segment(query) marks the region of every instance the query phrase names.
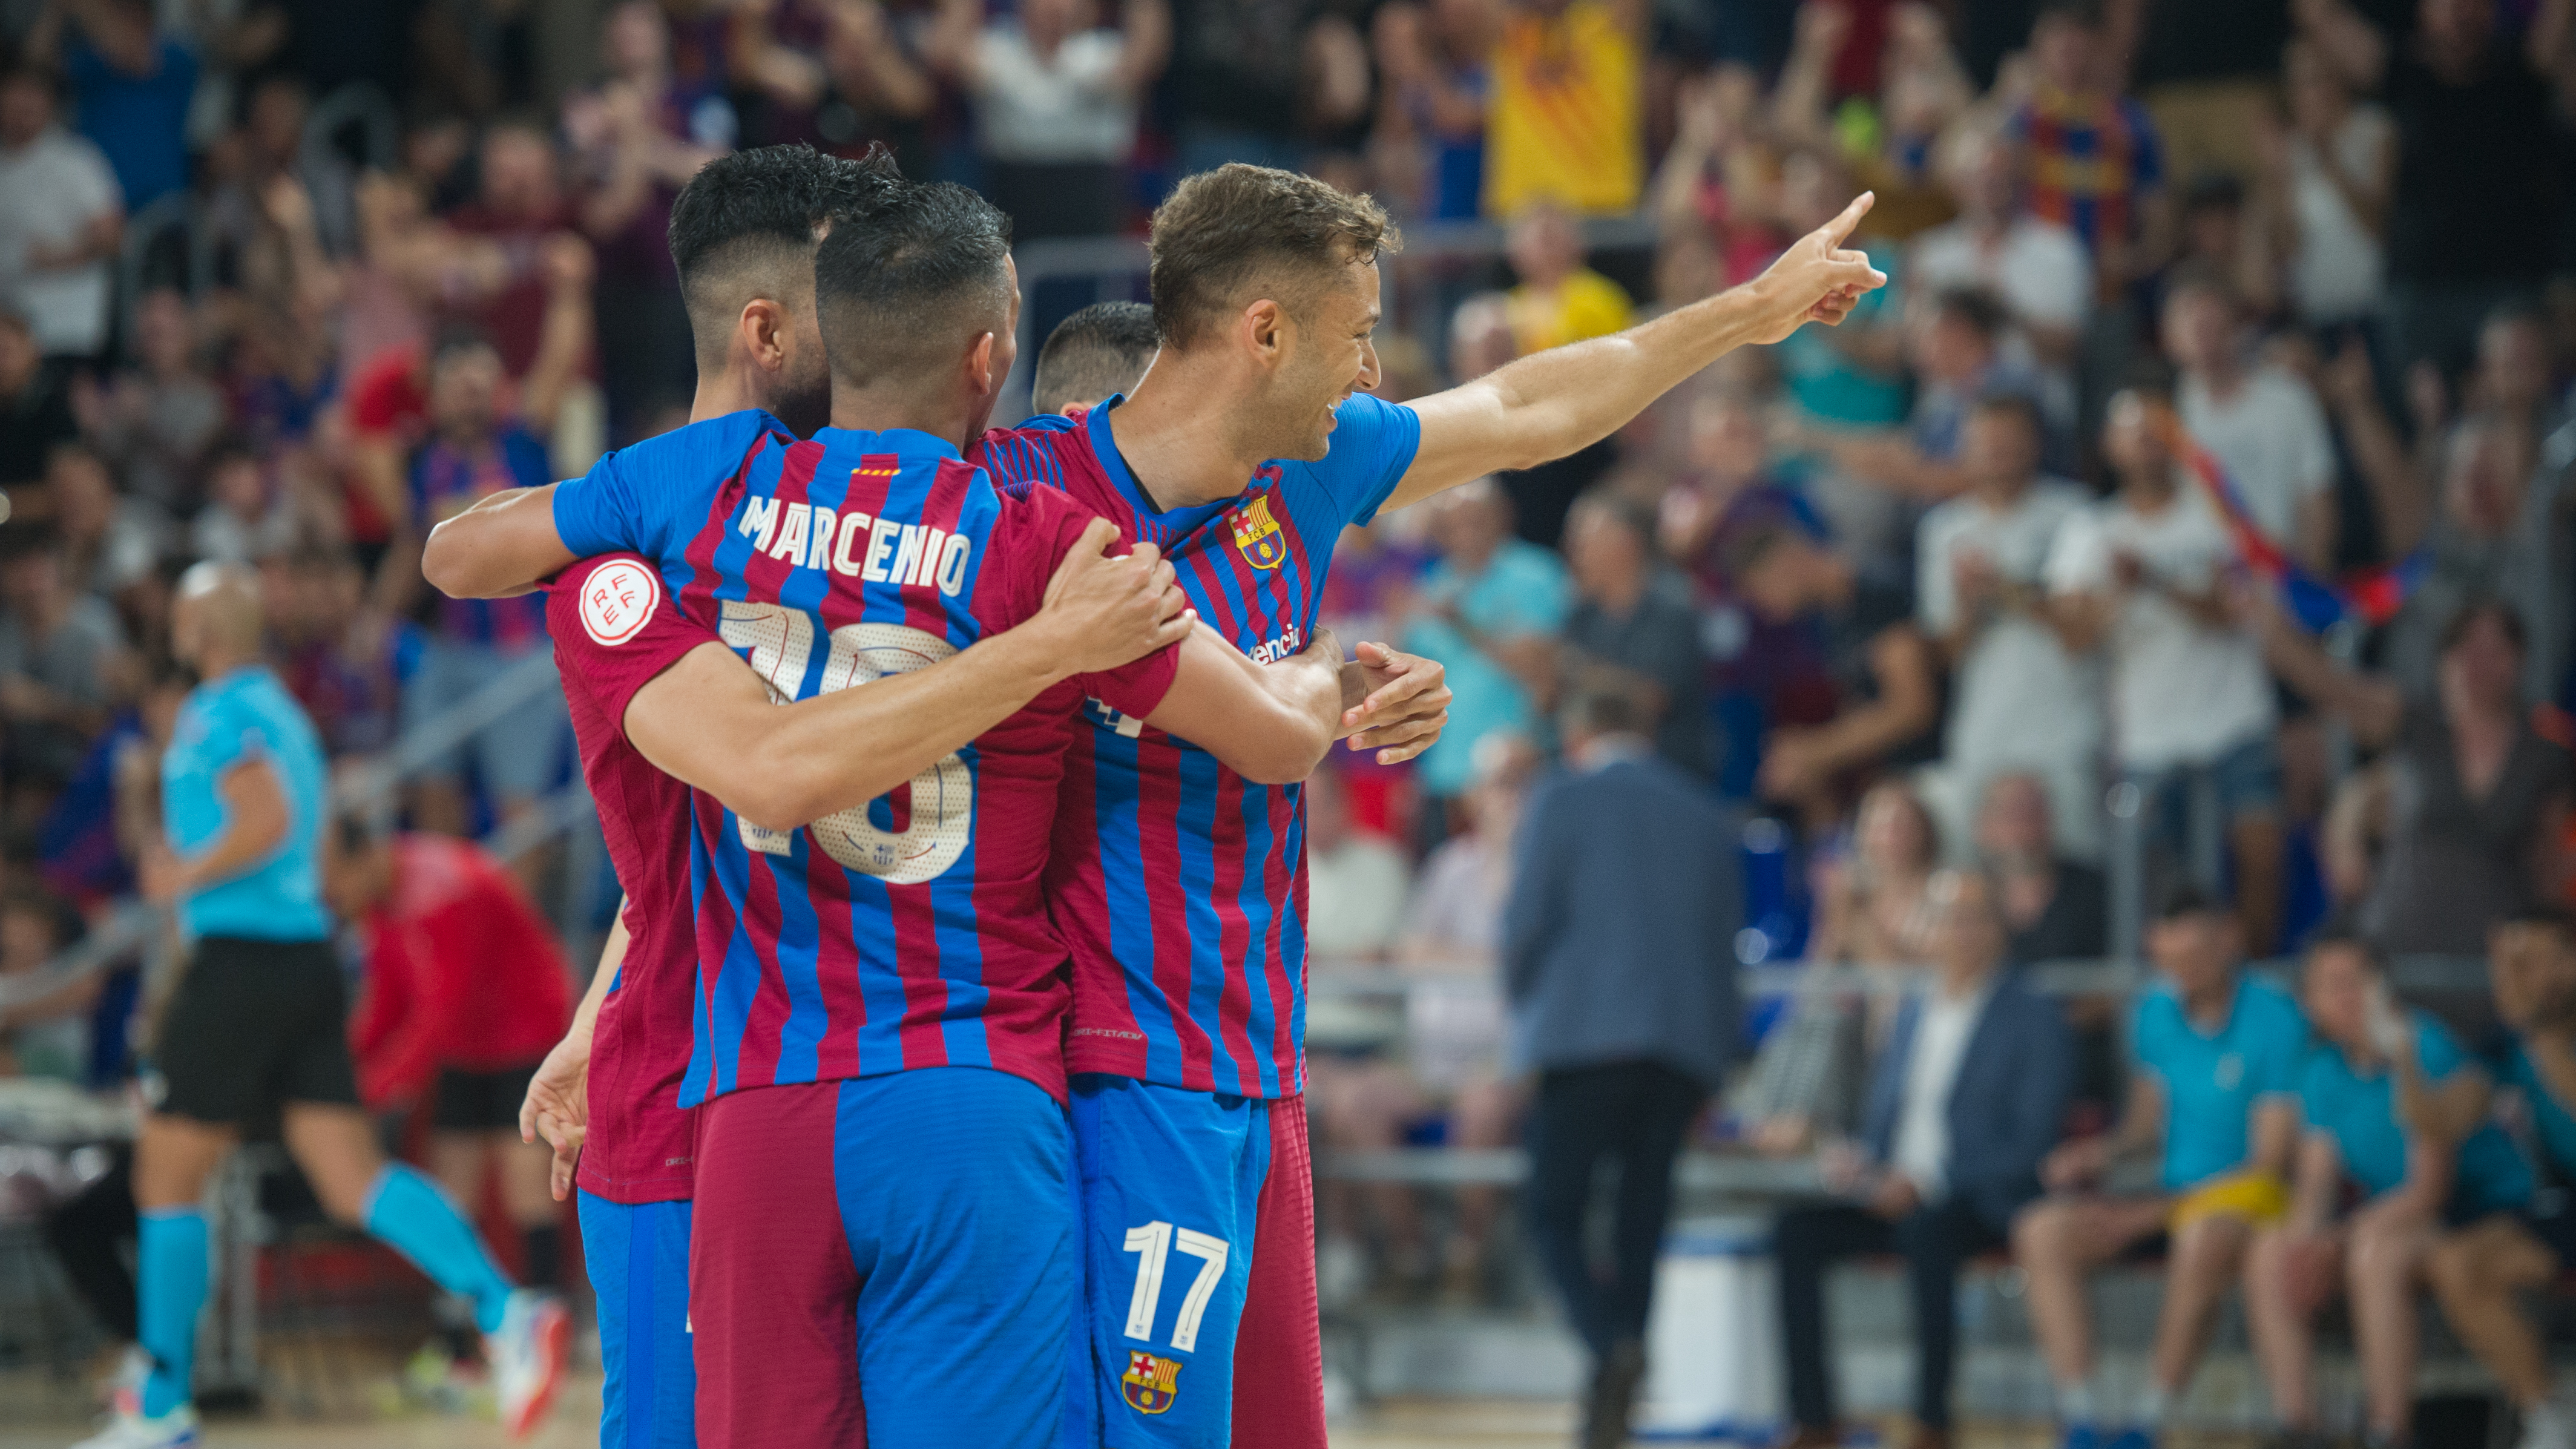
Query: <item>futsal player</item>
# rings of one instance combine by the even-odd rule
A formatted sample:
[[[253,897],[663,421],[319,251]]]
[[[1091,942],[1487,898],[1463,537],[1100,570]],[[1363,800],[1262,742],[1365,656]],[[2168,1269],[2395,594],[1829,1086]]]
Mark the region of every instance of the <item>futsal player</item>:
[[[1096,703],[1066,778],[1048,894],[1076,963],[1068,1063],[1084,1178],[1094,1385],[1100,1443],[1321,1447],[1325,1439],[1302,1070],[1305,959],[1301,790],[1245,781],[1195,749]],[[1166,551],[1202,620],[1254,658],[1297,648],[1312,632],[1332,549],[1343,528],[1476,477],[1561,456],[1600,439],[1732,346],[1781,338],[1806,320],[1837,321],[1857,293],[1884,280],[1840,244],[1868,206],[1861,200],[1751,283],[1614,337],[1534,355],[1460,388],[1404,406],[1375,400],[1379,254],[1399,241],[1379,207],[1303,176],[1237,164],[1187,179],[1154,216],[1151,285],[1161,350],[1134,389],[1071,421],[1048,418],[983,437],[978,456],[998,476],[1045,479]],[[1438,687],[1422,661],[1363,653],[1382,724],[1352,738],[1392,763],[1429,744],[1421,722],[1393,723],[1393,713]]]
[[[700,880],[701,1025],[684,1102],[702,1097],[691,1283],[700,1373],[699,1437],[710,1444],[843,1442],[856,1433],[862,1385],[867,1436],[879,1444],[1032,1443],[1053,1437],[1063,1401],[1066,1333],[1078,1305],[1069,1135],[1062,1110],[1062,952],[1045,920],[1038,879],[1074,703],[1087,692],[1211,743],[1251,778],[1301,777],[1330,742],[1340,697],[1332,643],[1265,669],[1195,633],[1176,650],[1059,686],[885,800],[790,831],[699,799],[692,862]],[[816,256],[817,287],[839,424],[800,446],[765,436],[739,457],[644,444],[555,496],[557,529],[585,551],[642,545],[689,619],[733,644],[781,697],[808,697],[936,660],[1028,615],[1089,517],[1051,489],[1000,491],[960,457],[1007,371],[1015,296],[1001,216],[960,187],[908,187],[837,222]],[[626,712],[629,737],[666,771],[705,786],[704,772],[649,740],[638,707]],[[972,1391],[922,1392],[934,1380]]]
[[[458,1209],[421,1173],[383,1158],[359,1101],[347,1043],[342,979],[319,877],[327,779],[323,753],[310,721],[262,659],[259,581],[241,569],[206,562],[182,576],[172,609],[172,653],[202,678],[183,704],[161,767],[166,840],[142,861],[147,895],[176,904],[189,946],[187,968],[162,1020],[133,1175],[140,1222],[138,1296],[141,1344],[153,1362],[140,1396],[82,1449],[165,1449],[198,1441],[191,1386],[198,1323],[208,1291],[208,1234],[200,1203],[205,1184],[246,1131],[274,1124],[327,1212],[395,1248],[443,1288],[473,1300],[508,1430],[524,1435],[542,1415],[560,1378],[567,1318],[555,1297],[515,1288]]]

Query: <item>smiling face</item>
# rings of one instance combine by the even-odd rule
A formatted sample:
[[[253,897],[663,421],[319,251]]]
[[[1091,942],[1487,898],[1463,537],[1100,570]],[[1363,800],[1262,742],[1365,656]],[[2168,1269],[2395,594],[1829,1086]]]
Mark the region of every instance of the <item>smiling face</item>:
[[[1277,309],[1273,319],[1251,318],[1247,324],[1257,341],[1265,325],[1272,328],[1278,355],[1267,382],[1243,416],[1254,432],[1247,450],[1265,457],[1313,461],[1327,456],[1336,408],[1354,392],[1374,391],[1381,376],[1373,335],[1380,313],[1380,272],[1373,262],[1347,264],[1336,279],[1302,308],[1265,304]]]

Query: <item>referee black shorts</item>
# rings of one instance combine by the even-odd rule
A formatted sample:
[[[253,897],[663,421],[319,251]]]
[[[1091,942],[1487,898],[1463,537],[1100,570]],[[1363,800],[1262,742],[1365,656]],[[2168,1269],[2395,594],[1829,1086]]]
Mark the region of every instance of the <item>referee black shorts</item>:
[[[517,1131],[520,1110],[539,1061],[494,1071],[441,1068],[433,1092],[432,1125],[435,1130],[476,1132]]]
[[[161,1025],[154,1059],[159,1079],[152,1107],[170,1115],[253,1130],[271,1127],[288,1102],[356,1106],[359,1100],[346,1034],[346,995],[337,954],[329,941],[273,941],[226,937],[199,938]]]

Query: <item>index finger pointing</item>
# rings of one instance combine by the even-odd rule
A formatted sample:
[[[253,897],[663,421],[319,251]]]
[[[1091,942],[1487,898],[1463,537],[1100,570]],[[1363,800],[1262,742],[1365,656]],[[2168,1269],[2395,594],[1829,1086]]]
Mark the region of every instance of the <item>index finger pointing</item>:
[[[1829,247],[1839,247],[1860,221],[1874,207],[1874,191],[1865,191],[1858,196],[1833,220],[1820,229]]]

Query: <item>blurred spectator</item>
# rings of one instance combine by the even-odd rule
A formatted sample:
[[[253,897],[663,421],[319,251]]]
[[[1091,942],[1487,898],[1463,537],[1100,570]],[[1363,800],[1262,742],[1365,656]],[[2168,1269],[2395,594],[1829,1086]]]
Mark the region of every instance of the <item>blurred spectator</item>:
[[[335,756],[376,753],[394,744],[402,699],[400,671],[423,648],[417,629],[405,621],[389,624],[366,605],[364,574],[346,549],[308,544],[300,546],[271,545],[261,563],[271,655],[288,688],[311,717],[328,751]]]
[[[291,522],[282,508],[272,508],[267,474],[254,453],[243,447],[218,445],[211,454],[205,471],[204,502],[189,526],[187,550],[193,558],[248,565],[268,553]]]
[[[2289,684],[2348,721],[2362,744],[2386,749],[2380,761],[2344,782],[2328,820],[2324,845],[2328,878],[2340,898],[2361,901],[2360,921],[2373,942],[2388,953],[2477,954],[2489,928],[2559,891],[2571,778],[2568,751],[2535,732],[2520,692],[2525,644],[2520,618],[2510,605],[2487,598],[2468,604],[2448,622],[2441,640],[2436,698],[2413,700],[2386,676],[2363,675],[2336,665],[2302,630],[2273,611],[2262,613],[2267,657]]]
[[[2533,1169],[2503,1129],[2487,1118],[2485,1080],[2448,1029],[2428,1013],[2396,1007],[2380,960],[2364,941],[2331,935],[2310,944],[2301,966],[2299,999],[2316,1042],[2300,1073],[2299,1096],[2307,1123],[2289,1215],[2256,1235],[2246,1271],[2246,1315],[2276,1417],[2286,1434],[2322,1439],[2315,1388],[2314,1318],[2338,1293],[2346,1299],[2362,1373],[2366,1438],[2381,1445],[2406,1443],[2414,1422],[2421,1332],[2416,1305],[2441,1242],[2473,1224],[2510,1224],[2531,1201]],[[2465,1091],[2479,1110],[2456,1118],[2449,1108]]]
[[[2395,120],[2398,157],[2387,252],[2389,341],[2397,371],[2427,359],[2454,374],[2469,362],[2478,326],[2499,305],[2529,305],[2556,256],[2534,239],[2552,236],[2558,213],[2558,166],[2549,82],[2564,54],[2572,15],[2566,0],[2544,2],[2519,40],[2498,25],[2493,0],[2420,0],[2412,36],[2404,46],[2383,46],[2386,91]],[[2367,73],[2353,76],[2362,85],[2379,78]]]
[[[1630,300],[1617,285],[1585,265],[1584,239],[1576,222],[1550,202],[1536,202],[1524,210],[1507,233],[1506,254],[1519,281],[1506,296],[1510,325],[1519,356],[1624,330],[1633,321]]]
[[[0,715],[12,782],[49,791],[77,771],[89,740],[106,722],[124,638],[114,610],[99,597],[81,592],[70,580],[61,541],[50,529],[22,524],[11,530],[19,536],[0,545]]]
[[[1732,832],[1696,782],[1655,760],[1631,705],[1617,694],[1586,694],[1569,704],[1563,727],[1569,769],[1533,791],[1516,850],[1515,879],[1503,925],[1503,974],[1513,1014],[1514,1065],[1537,1074],[1527,1208],[1538,1251],[1593,1362],[1581,1442],[1591,1449],[1625,1444],[1632,1404],[1645,1372],[1644,1338],[1655,1266],[1668,1217],[1673,1163],[1705,1097],[1721,1082],[1738,1023],[1732,941],[1743,923]],[[1620,1166],[1611,1273],[1595,1272],[1587,1227],[1595,1171],[1606,1158]]]
[[[1867,236],[1897,243],[1951,218],[1953,205],[1931,173],[1941,136],[1969,107],[1973,94],[1948,37],[1942,12],[1927,4],[1905,0],[1885,7],[1886,26],[1875,105],[1860,96],[1837,98],[1839,61],[1853,50],[1848,43],[1860,13],[1874,7],[1812,2],[1797,6],[1796,40],[1771,97],[1771,115],[1778,138],[1792,148],[1783,163],[1783,192],[1796,186],[1787,169],[1802,152],[1840,163],[1845,155],[1877,200],[1862,227]],[[1784,215],[1785,229],[1793,235],[1811,229]],[[1797,202],[1784,196],[1783,212],[1797,210]],[[1874,250],[1872,262],[1889,271]]]
[[[689,396],[694,386],[694,348],[666,238],[671,204],[680,188],[708,160],[732,148],[735,120],[721,93],[684,86],[673,74],[670,23],[652,0],[627,0],[609,12],[603,46],[609,76],[596,91],[567,100],[563,120],[579,169],[577,212],[582,229],[598,247],[599,352],[620,438],[632,431],[636,412],[661,395]]]
[[[2099,676],[2090,659],[2070,651],[2049,620],[2045,566],[2060,534],[2087,507],[2084,493],[2073,485],[2040,476],[2038,410],[2026,400],[2008,395],[1982,400],[1968,416],[1960,455],[1971,489],[1926,514],[1919,539],[1917,619],[1951,665],[1953,684],[1944,752],[1953,819],[1963,822],[1989,780],[2006,771],[2031,771],[2046,781],[2057,813],[2057,839],[2088,859],[2099,849],[2100,824],[2093,773],[2103,734]]]
[[[1405,632],[1403,648],[1442,661],[1453,696],[1448,730],[1419,760],[1424,791],[1444,803],[1463,794],[1471,781],[1475,747],[1486,735],[1500,731],[1537,733],[1532,691],[1543,685],[1554,656],[1553,640],[1572,606],[1566,569],[1554,554],[1511,535],[1511,503],[1491,480],[1479,480],[1445,493],[1432,506],[1432,536],[1439,557],[1425,577]]]
[[[1640,0],[1509,0],[1510,11],[1492,61],[1492,96],[1487,125],[1484,213],[1507,221],[1542,201],[1588,215],[1621,215],[1636,208],[1644,185],[1643,38],[1647,17]]]
[[[750,103],[742,124],[746,146],[804,142],[854,155],[877,140],[894,149],[908,174],[921,174],[919,122],[938,98],[932,78],[912,54],[905,35],[878,0],[762,0],[733,8],[727,46],[737,101]]]
[[[1958,1274],[1973,1256],[2003,1245],[2015,1212],[2039,1194],[2038,1167],[2056,1141],[2073,1080],[2073,1046],[2061,1011],[2010,975],[1998,885],[1979,870],[1943,872],[1931,895],[1937,970],[1924,988],[1910,992],[1870,1073],[1865,1120],[1858,1142],[1826,1155],[1826,1185],[1845,1203],[1786,1211],[1774,1229],[1793,1446],[1837,1446],[1843,1442],[1834,1398],[1824,1300],[1824,1272],[1838,1258],[1896,1252],[1906,1260],[1915,1353],[1915,1445],[1935,1449],[1950,1443]]]
[[[185,295],[167,288],[148,292],[134,303],[134,350],[129,364],[96,388],[77,395],[85,433],[118,470],[126,493],[167,510],[181,510],[195,501],[198,469],[228,418],[223,393],[197,365],[195,324]]]
[[[2132,10],[2127,45],[2133,47],[2135,80],[2165,147],[2166,174],[2187,178],[2211,171],[2249,180],[2258,168],[2254,140],[2265,112],[2273,105],[2280,55],[2289,35],[2289,0],[2159,0]]]
[[[1959,219],[1918,234],[1907,251],[1905,281],[1926,299],[1959,289],[1978,289],[2000,301],[2012,328],[2008,354],[2019,366],[2044,370],[2066,396],[2051,404],[2071,412],[2071,368],[2096,295],[2095,273],[2082,238],[2069,227],[2034,214],[2023,201],[2024,146],[1972,123],[1956,129],[1946,145],[1943,172],[1959,202]]]
[[[2274,247],[2277,225],[2263,209],[2275,200],[2268,192],[2256,193],[2256,206],[2249,206],[2247,187],[2233,175],[2209,171],[2190,179],[2182,190],[2177,245],[2164,278],[2172,282],[2202,274],[2223,280],[2246,318],[2265,322],[2282,314],[2284,269]]]
[[[1857,807],[1849,855],[1826,869],[1819,893],[1821,915],[1808,952],[1818,962],[1884,966],[1913,965],[1928,958],[1926,895],[1944,854],[1939,825],[1920,797],[1902,781],[1885,781],[1871,788]]]
[[[1406,854],[1383,836],[1359,826],[1352,820],[1348,795],[1330,762],[1309,779],[1305,793],[1308,906],[1307,948],[1316,958],[1331,961],[1383,960],[1393,947],[1403,925],[1405,900],[1411,888],[1411,866]]]
[[[511,379],[525,378],[537,359],[548,295],[548,280],[542,261],[550,238],[576,224],[563,192],[559,161],[552,136],[529,122],[503,122],[485,129],[478,152],[479,189],[474,197],[448,214],[446,223],[463,237],[484,238],[495,245],[485,254],[450,245],[447,283],[465,315],[491,338]]]
[[[45,481],[53,524],[62,545],[65,569],[75,588],[115,602],[128,588],[152,574],[172,541],[174,528],[165,512],[138,498],[121,496],[103,458],[84,444],[58,446],[49,462]]]
[[[2001,346],[2006,318],[2002,308],[1983,291],[1958,290],[1942,293],[1910,325],[1909,352],[1917,382],[1913,407],[1904,436],[1867,435],[1826,440],[1837,467],[1910,499],[1929,502],[1952,498],[1970,485],[1961,456],[1967,420],[1984,397],[2037,392],[2031,373],[2004,360]]]
[[[1658,540],[1668,556],[1698,577],[1706,591],[1716,596],[1733,590],[1737,581],[1728,564],[1729,541],[1757,524],[1784,520],[1821,535],[1829,525],[1801,491],[1781,485],[1771,457],[1766,408],[1761,398],[1735,387],[1713,386],[1690,399],[1684,472],[1667,487],[1658,509]],[[1830,525],[1836,534],[1847,530],[1838,517]]]
[[[429,394],[430,437],[411,459],[414,538],[424,537],[433,525],[504,488],[544,486],[555,477],[545,447],[531,427],[546,428],[567,364],[532,374],[518,417],[503,410],[501,361],[489,342],[462,334],[443,343],[432,360]],[[467,753],[506,820],[527,811],[561,768],[567,720],[559,691],[542,691],[471,738],[466,747],[425,771],[414,806],[422,827],[457,836],[469,833],[461,776]],[[415,727],[531,656],[546,652],[542,595],[492,600],[437,599],[439,626],[430,639],[403,702],[405,727]],[[554,311],[564,315],[549,326],[576,337],[581,332],[583,290],[570,269],[559,276]]]
[[[225,270],[247,283],[258,266],[252,255],[263,243],[265,230],[278,224],[270,194],[280,181],[292,182],[308,200],[308,220],[321,249],[331,257],[351,256],[357,246],[354,169],[331,147],[304,148],[304,133],[311,110],[311,92],[305,75],[271,71],[253,85],[240,127],[222,143],[220,183],[208,203],[203,226]]]
[[[1721,545],[1736,594],[1765,622],[1806,624],[1820,639],[1817,678],[1792,680],[1770,706],[1757,783],[1764,799],[1795,806],[1812,830],[1836,819],[1856,784],[1880,770],[1926,764],[1936,757],[1942,700],[1938,658],[1916,623],[1905,590],[1865,578],[1848,559],[1787,519],[1750,523]]]
[[[2219,820],[2202,823],[2214,839],[2223,831],[2245,938],[2257,955],[2269,952],[2279,927],[2282,883],[2281,759],[2275,744],[2276,710],[2259,640],[2240,623],[2226,595],[2227,574],[2238,563],[2235,541],[2198,486],[2188,486],[2156,427],[2161,400],[2132,390],[2111,399],[2102,449],[2118,479],[2118,492],[2070,521],[2055,544],[2047,572],[2057,620],[2071,648],[2106,658],[2113,757],[2124,781],[2142,791],[2145,835],[2177,864],[2190,862],[2196,777],[2204,777]]]
[[[496,1180],[504,1211],[521,1236],[525,1281],[550,1288],[560,1282],[559,1210],[547,1188],[551,1149],[519,1141],[518,1113],[529,1079],[570,1018],[570,970],[550,922],[529,902],[500,862],[469,842],[421,834],[385,836],[343,816],[330,839],[323,880],[327,903],[363,944],[364,991],[348,1025],[362,1099],[372,1111],[427,1103],[431,1122],[429,1163],[440,1183],[457,1203],[484,1203],[487,1176]]]
[[[53,991],[0,1006],[0,1074],[39,1077],[86,1086],[91,1078],[91,1029],[93,1012],[104,978],[92,971]],[[0,893],[0,989],[24,990],[73,939],[75,918],[62,903],[38,891],[19,886]]]
[[[2311,388],[2294,374],[2245,354],[2237,299],[2224,283],[2204,273],[2182,277],[2169,289],[2163,307],[2163,342],[2180,373],[2177,396],[2182,427],[2222,468],[2254,524],[2290,557],[2319,577],[2332,576],[2337,518],[2332,490],[2337,460],[2322,408]]]
[[[984,0],[941,0],[937,29],[929,42],[931,60],[973,99],[985,189],[1012,220],[1014,242],[1110,234],[1121,229],[1127,201],[1122,166],[1133,150],[1140,104],[1170,55],[1172,22],[1164,0],[1124,0],[1119,30],[1100,25],[1095,0],[1024,0],[1015,16],[984,17]]]
[[[23,66],[0,73],[0,195],[10,199],[0,210],[0,299],[24,313],[40,351],[48,357],[84,361],[98,356],[107,342],[112,262],[120,248],[125,211],[117,180],[95,144],[56,125],[56,84],[47,73]]]
[[[2015,967],[2049,961],[2094,959],[2106,953],[2109,934],[2106,881],[2101,871],[2058,854],[2053,833],[2053,811],[2045,782],[2031,774],[2004,774],[1988,785],[1977,814],[1974,841],[1979,859],[1994,878],[1998,891],[1997,903],[2007,935],[2006,957]]]
[[[1685,581],[1659,563],[1654,546],[1654,518],[1640,507],[1597,492],[1576,503],[1568,524],[1567,556],[1577,601],[1564,623],[1564,676],[1573,691],[1615,689],[1628,693],[1651,725],[1658,752],[1667,762],[1704,779],[1712,766],[1708,716],[1701,694],[1702,669],[1698,623]]]
[[[64,380],[43,368],[39,342],[31,316],[0,295],[0,487],[24,484],[39,478],[54,447],[78,437],[80,429],[70,405]]]
[[[1346,20],[1328,13],[1318,0],[1199,0],[1177,7],[1175,36],[1174,91],[1180,170],[1187,175],[1237,161],[1289,170],[1302,170],[1307,150],[1306,123],[1348,120],[1366,107],[1366,48]],[[1341,70],[1342,51],[1358,53],[1358,95],[1347,95],[1349,77],[1325,72]]]
[[[2011,1232],[2015,1261],[2027,1276],[2029,1311],[2054,1387],[2057,1420],[2071,1435],[2096,1436],[2123,1424],[2155,1443],[2169,1409],[2183,1398],[2208,1342],[2211,1319],[2236,1281],[2252,1231],[2280,1218],[2298,1132],[2297,1073],[2306,1050],[2306,1027],[2290,995],[2244,971],[2234,917],[2196,889],[2181,885],[2159,903],[2146,943],[2161,978],[2132,1008],[2130,1097],[2111,1133],[2068,1141],[2048,1153],[2039,1174],[2048,1196],[2021,1211]],[[2149,1381],[2140,1401],[2117,1407],[2098,1395],[2086,1279],[2136,1243],[2171,1234]],[[2157,1191],[2142,1195],[2109,1195],[2103,1183],[2112,1166],[2159,1149],[2163,1161]]]
[[[1769,166],[1759,77],[1743,67],[1730,65],[1682,83],[1677,99],[1677,133],[1653,177],[1652,207],[1658,224],[1656,277],[1663,300],[1680,304],[1756,276],[1788,241],[1768,212]]]
[[[1502,18],[1500,0],[1433,0],[1428,6],[1403,0],[1380,7],[1372,22],[1372,40],[1381,86],[1375,133],[1381,168],[1397,196],[1413,198],[1413,213],[1435,220],[1467,220],[1479,215],[1483,184],[1486,121],[1490,86],[1488,63]]]
[[[2561,908],[2530,911],[2499,926],[2490,937],[2489,961],[2492,997],[2501,1028],[2485,1056],[2496,1085],[2518,1096],[2543,1183],[2525,1213],[2487,1218],[2436,1245],[2427,1264],[2432,1290],[2455,1334],[2489,1370],[2522,1419],[2525,1449],[2567,1449],[2576,1443],[2576,1408],[2554,1386],[2546,1345],[2522,1306],[2576,1259],[2576,1206],[2562,1186],[2576,1176],[2576,929]],[[2481,1118],[2486,1094],[2472,1093]]]
[[[2567,583],[2576,564],[2576,540],[2570,539],[2570,475],[2560,447],[2543,442],[2554,419],[2539,328],[2527,314],[2504,314],[2484,328],[2479,392],[2497,400],[2453,425],[2431,427],[2412,454],[2400,443],[2357,361],[2340,365],[2337,405],[2360,472],[2371,482],[2383,550],[2391,557],[2418,560],[2411,587],[2386,633],[2382,657],[2388,673],[2411,698],[2433,698],[2439,640],[2452,617],[2472,599],[2491,595],[2513,603],[2529,631],[2522,687],[2526,700],[2547,702],[2561,693],[2576,640],[2576,610],[2571,610]]]
[[[2394,130],[2387,113],[2377,105],[2356,102],[2350,87],[2315,43],[2295,40],[2284,57],[2290,123],[2286,129],[2268,118],[2260,135],[2275,254],[2286,265],[2289,297],[2302,324],[2322,330],[2366,322],[2376,314],[2386,294],[2386,234],[2396,157]]]
[[[2029,39],[2035,74],[2031,94],[2010,117],[2010,132],[2029,150],[2029,209],[2034,216],[2069,228],[2089,247],[2099,294],[2117,297],[2122,286],[2151,272],[2171,245],[2173,223],[2161,142],[2146,109],[2112,84],[2098,0],[2052,0],[2042,9]]]
[[[188,182],[186,126],[198,80],[197,57],[175,39],[156,33],[155,9],[150,0],[57,0],[47,6],[23,44],[22,54],[31,61],[53,61],[59,47],[59,66],[70,84],[77,129],[98,147],[111,166],[127,207],[137,212],[167,194],[183,190]],[[73,34],[63,37],[66,20]]]

